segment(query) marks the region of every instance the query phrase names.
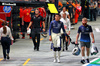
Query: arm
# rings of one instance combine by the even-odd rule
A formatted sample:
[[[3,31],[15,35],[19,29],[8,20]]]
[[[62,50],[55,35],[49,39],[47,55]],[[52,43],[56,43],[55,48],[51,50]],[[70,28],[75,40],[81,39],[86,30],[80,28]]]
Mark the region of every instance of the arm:
[[[45,31],[45,22],[43,20],[43,31]]]
[[[52,41],[51,33],[52,27],[52,22],[50,23],[49,32],[49,41]]]
[[[75,44],[78,44],[79,33],[77,33],[76,40]]]
[[[92,31],[91,33],[92,41],[92,43],[95,43],[94,35]]]
[[[69,22],[69,30],[68,35],[70,35],[71,26],[70,22],[70,18],[68,24]]]
[[[68,15],[69,21],[70,19],[70,15]]]
[[[10,33],[9,34],[10,39],[13,40],[14,40],[12,36],[12,34],[10,28],[9,29]]]
[[[28,27],[27,30],[29,30],[30,26],[31,28],[32,22],[30,22]]]

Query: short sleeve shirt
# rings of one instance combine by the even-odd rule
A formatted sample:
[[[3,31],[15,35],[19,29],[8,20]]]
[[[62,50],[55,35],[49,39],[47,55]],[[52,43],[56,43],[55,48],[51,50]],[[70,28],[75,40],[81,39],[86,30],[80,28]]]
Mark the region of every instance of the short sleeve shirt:
[[[31,18],[31,20],[33,23],[32,24],[32,28],[38,28],[42,27],[42,22],[45,21],[43,17],[39,15],[37,18],[34,14]]]
[[[78,29],[78,33],[81,33],[80,41],[86,42],[90,42],[91,40],[90,39],[90,35],[89,35],[92,31],[93,33],[92,27],[89,25],[85,26],[81,25]]]

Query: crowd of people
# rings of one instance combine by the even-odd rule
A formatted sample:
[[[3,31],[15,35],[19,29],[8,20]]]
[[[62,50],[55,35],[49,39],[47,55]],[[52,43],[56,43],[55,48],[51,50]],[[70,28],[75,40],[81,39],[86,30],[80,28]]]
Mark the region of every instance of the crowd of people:
[[[91,26],[87,24],[87,22],[89,18],[89,7],[90,9],[90,21],[95,20],[96,22],[96,3],[92,0],[90,0],[90,3],[86,0],[80,4],[77,0],[75,0],[75,3],[72,2],[74,1],[69,0],[66,4],[65,8],[61,3],[58,4],[60,12],[57,14],[55,14],[54,20],[50,22],[49,33],[49,40],[52,41],[53,45],[54,57],[54,62],[56,62],[56,60],[59,64],[60,60],[60,56],[61,50],[65,51],[64,47],[64,43],[67,51],[68,50],[68,46],[70,41],[69,39],[70,35],[71,25],[74,25],[78,23],[78,19],[79,15],[83,15],[84,18],[82,20],[82,25],[79,27],[78,32],[76,38],[76,42],[74,43],[78,44],[78,40],[79,34],[81,34],[81,38],[80,41],[82,53],[82,58],[81,63],[85,64],[85,55],[84,50],[86,47],[87,51],[87,63],[89,63],[89,51],[91,43],[90,38],[90,34],[89,36],[90,32],[93,40],[92,43],[96,42],[95,41],[92,28]],[[25,32],[30,29],[31,29],[30,38],[31,39],[32,39],[34,46],[34,50],[35,50],[39,51],[40,39],[40,33],[41,31],[45,32],[45,22],[46,12],[44,8],[38,8],[34,10],[35,9],[27,7],[23,8],[21,6],[20,11],[20,20],[22,36],[22,39],[25,39]],[[10,29],[6,26],[8,24],[5,22],[3,22],[3,26],[4,27],[0,28],[1,40],[1,42],[3,49],[4,60],[6,60],[6,48],[7,50],[7,59],[11,58],[9,57],[10,47],[10,42],[8,42],[9,38],[12,40],[13,40]],[[45,13],[43,14],[42,12],[42,15],[40,11],[41,10]],[[62,44],[61,39],[63,39],[63,43]],[[58,54],[58,57],[56,57],[56,54]]]

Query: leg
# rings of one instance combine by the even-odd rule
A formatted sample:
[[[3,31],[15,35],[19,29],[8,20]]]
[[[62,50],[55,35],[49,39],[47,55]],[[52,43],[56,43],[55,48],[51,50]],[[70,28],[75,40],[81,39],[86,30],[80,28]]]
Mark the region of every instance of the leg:
[[[1,38],[1,41],[3,52],[4,59],[6,59],[6,47],[5,43],[4,38]]]
[[[40,34],[37,34],[37,51],[39,51],[40,41]]]
[[[54,51],[54,61],[52,62],[56,62],[56,51]]]
[[[90,21],[92,21],[92,10],[90,8]]]
[[[93,15],[95,22],[96,20],[96,9],[93,9]]]
[[[81,42],[81,50],[82,58],[81,63],[84,64],[85,64],[85,42]]]
[[[32,30],[32,40],[34,44],[34,50],[35,50],[37,46],[36,39],[35,41],[36,34],[33,32],[35,32],[33,28]]]
[[[64,48],[65,36],[66,35],[62,34],[63,44],[63,48],[62,46],[63,50],[64,52]]]

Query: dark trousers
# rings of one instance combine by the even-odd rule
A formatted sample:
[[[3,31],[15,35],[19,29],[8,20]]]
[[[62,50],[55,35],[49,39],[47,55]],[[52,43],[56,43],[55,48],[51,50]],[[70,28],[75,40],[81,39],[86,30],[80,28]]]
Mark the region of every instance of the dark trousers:
[[[22,36],[25,37],[25,33],[27,30],[27,28],[30,22],[24,22],[24,25],[22,27],[22,34],[23,32]],[[30,36],[31,38],[31,33]]]
[[[65,36],[66,35],[62,34],[63,44],[63,50],[65,46],[67,49],[68,45],[68,42],[65,41]]]
[[[88,19],[89,19],[89,9],[84,9],[83,16],[84,17]]]
[[[36,28],[32,29],[32,34],[31,32],[32,38],[32,40],[34,44],[34,48],[37,49],[39,49],[40,43],[40,28]],[[37,43],[36,41],[37,39]]]
[[[92,21],[93,19],[94,18],[95,21],[96,21],[96,10],[95,9],[90,9],[90,21]],[[92,17],[94,17],[92,18]]]
[[[3,52],[4,59],[6,59],[6,53],[9,54],[10,52],[10,42],[11,44],[10,40],[6,37],[2,37],[1,40],[1,41]]]

